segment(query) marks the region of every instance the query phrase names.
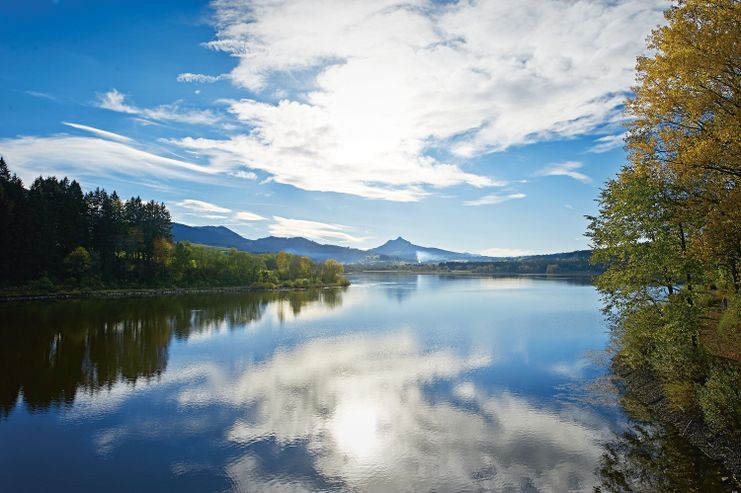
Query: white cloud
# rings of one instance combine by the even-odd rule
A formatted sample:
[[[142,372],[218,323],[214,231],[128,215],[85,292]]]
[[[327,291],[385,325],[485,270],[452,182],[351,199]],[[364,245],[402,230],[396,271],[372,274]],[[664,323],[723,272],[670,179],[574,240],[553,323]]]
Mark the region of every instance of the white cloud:
[[[260,221],[267,220],[267,218],[257,214],[245,211],[240,211],[235,213],[234,219],[241,221]]]
[[[223,215],[219,214],[198,213],[192,212],[187,212],[182,214],[185,216],[194,217],[199,219],[220,220],[227,220],[228,216]]]
[[[31,96],[56,102],[57,102],[61,101],[57,97],[49,93],[37,91],[29,90],[25,91],[25,93]]]
[[[526,250],[511,248],[507,248],[493,247],[480,252],[481,255],[492,257],[517,257],[522,256],[529,255],[533,254],[533,252]]]
[[[170,121],[190,124],[211,125],[220,122],[220,117],[210,110],[189,110],[181,108],[181,101],[170,104],[162,105],[152,108],[141,108],[127,103],[125,99],[125,95],[114,89],[100,96],[96,106],[109,110],[138,116],[154,120],[165,121]]]
[[[177,403],[190,409],[218,405],[249,409],[227,430],[226,438],[237,445],[278,444],[281,448],[298,442],[314,453],[313,466],[320,477],[337,480],[349,491],[455,491],[466,489],[493,491],[519,490],[524,483],[536,491],[588,491],[595,480],[594,472],[602,453],[601,442],[611,434],[607,423],[593,413],[566,405],[554,408],[505,391],[488,393],[466,380],[467,373],[491,366],[492,356],[479,353],[463,354],[445,349],[426,350],[416,337],[404,332],[393,334],[355,335],[313,340],[275,353],[272,357],[232,372],[216,367],[203,373],[197,383],[178,390]],[[224,471],[239,491],[311,491],[317,488],[300,474],[277,476],[265,468],[258,456],[249,450],[231,460]],[[433,382],[450,382],[457,399],[465,399],[471,406],[460,406],[441,396],[430,400],[424,389]]]
[[[355,236],[349,233],[353,228],[339,224],[332,224],[306,220],[291,219],[278,216],[273,216],[274,222],[269,226],[269,230],[272,235],[284,237],[303,237],[321,242],[329,242],[334,241],[355,243],[365,241],[367,238]]]
[[[250,180],[255,180],[257,179],[257,175],[253,172],[252,172],[241,170],[234,172],[230,174],[238,178]]]
[[[597,144],[590,148],[587,152],[598,153],[602,153],[607,152],[613,149],[621,147],[624,145],[624,140],[626,136],[626,133],[620,133],[622,134],[604,136],[595,140]]]
[[[567,161],[569,162],[558,163],[547,166],[538,172],[538,176],[566,176],[583,183],[588,183],[592,181],[592,179],[586,175],[576,170],[582,167],[582,163],[573,161]]]
[[[257,93],[286,95],[278,104],[246,100],[231,103],[230,109],[247,127],[241,135],[225,140],[185,139],[179,143],[222,163],[241,164],[273,174],[275,181],[314,191],[334,191],[372,198],[403,201],[419,200],[429,193],[429,188],[466,184],[475,187],[493,186],[493,179],[465,171],[457,161],[516,145],[586,134],[619,119],[620,107],[633,81],[635,57],[643,52],[645,35],[662,20],[661,11],[667,6],[664,0],[487,2],[473,1],[440,4],[427,1],[382,0],[377,2],[290,0],[214,1],[217,38],[206,46],[232,55],[240,61],[229,75],[234,83]],[[452,159],[430,157],[432,150],[438,156],[455,155]]]
[[[120,142],[91,137],[71,136],[62,134],[44,137],[33,136],[5,139],[0,139],[0,147],[6,160],[24,181],[29,182],[41,175],[71,176],[77,179],[89,177],[97,184],[102,176],[126,175],[138,178],[149,177],[179,179],[203,182],[209,176],[218,173],[217,169],[181,160],[163,157]]]
[[[556,363],[550,368],[550,372],[556,375],[563,376],[573,380],[575,380],[583,378],[585,370],[592,366],[589,360],[585,358],[581,358],[574,361],[560,362]]]
[[[187,199],[174,204],[180,207],[198,212],[205,213],[228,213],[232,210],[211,203],[199,200],[191,199]]]
[[[130,143],[133,142],[133,139],[116,133],[81,124],[70,122],[62,122],[62,124],[67,126],[88,132],[108,139],[126,143]]]
[[[467,201],[462,204],[468,206],[476,206],[493,205],[502,203],[510,200],[517,199],[522,199],[526,197],[526,194],[522,193],[500,194],[493,193],[475,200]]]
[[[182,73],[177,76],[177,82],[200,83],[212,83],[229,78],[228,74],[221,74],[217,76],[203,74],[189,73]]]

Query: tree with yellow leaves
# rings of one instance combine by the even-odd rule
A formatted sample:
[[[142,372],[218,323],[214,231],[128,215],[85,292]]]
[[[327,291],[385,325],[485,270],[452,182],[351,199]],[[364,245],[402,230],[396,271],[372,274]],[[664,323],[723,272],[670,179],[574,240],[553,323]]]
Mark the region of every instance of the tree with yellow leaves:
[[[605,264],[608,269],[597,280],[623,361],[632,366],[651,368],[663,381],[666,394],[672,404],[681,409],[701,409],[706,422],[716,431],[737,436],[741,431],[741,393],[737,384],[741,374],[741,294],[741,195],[737,186],[741,176],[741,3],[737,0],[679,0],[666,11],[667,24],[654,30],[647,44],[653,54],[637,59],[637,86],[626,104],[629,126],[627,135],[628,163],[615,179],[609,180],[601,192],[599,216],[591,217],[588,234],[592,240],[595,261]]]

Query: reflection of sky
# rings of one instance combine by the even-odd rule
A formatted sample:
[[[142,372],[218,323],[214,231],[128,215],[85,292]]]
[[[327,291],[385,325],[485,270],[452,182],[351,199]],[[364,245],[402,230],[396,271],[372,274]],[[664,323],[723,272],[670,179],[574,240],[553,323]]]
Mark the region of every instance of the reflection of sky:
[[[527,279],[442,279],[435,276],[370,276],[359,280],[343,294],[341,306],[329,307],[317,300],[296,314],[274,302],[266,306],[261,319],[241,327],[211,327],[196,339],[173,342],[167,371],[157,379],[135,385],[121,383],[99,393],[79,396],[73,407],[48,415],[15,414],[8,436],[37,428],[51,434],[49,455],[66,447],[101,468],[85,472],[92,482],[122,475],[109,465],[112,461],[174,481],[168,487],[262,491],[307,491],[329,489],[371,491],[493,489],[576,491],[591,490],[594,468],[600,454],[599,441],[607,435],[607,417],[554,399],[559,385],[596,372],[584,359],[585,351],[602,348],[606,341],[593,287]],[[134,477],[122,478],[121,489],[134,487]],[[20,452],[16,461],[45,455]]]

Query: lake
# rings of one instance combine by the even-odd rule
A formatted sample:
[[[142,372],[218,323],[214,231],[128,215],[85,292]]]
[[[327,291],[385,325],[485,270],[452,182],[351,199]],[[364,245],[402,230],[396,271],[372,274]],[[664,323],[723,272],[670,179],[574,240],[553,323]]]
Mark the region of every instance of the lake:
[[[599,296],[588,281],[560,279],[448,277],[434,275],[366,274],[352,276],[353,285],[345,289],[275,293],[247,293],[129,299],[15,303],[0,305],[0,491],[360,491],[364,492],[435,491],[617,491],[629,484],[652,490],[723,491],[719,469],[672,432],[626,411],[608,385],[599,385],[607,363],[602,354],[610,339],[599,310]]]

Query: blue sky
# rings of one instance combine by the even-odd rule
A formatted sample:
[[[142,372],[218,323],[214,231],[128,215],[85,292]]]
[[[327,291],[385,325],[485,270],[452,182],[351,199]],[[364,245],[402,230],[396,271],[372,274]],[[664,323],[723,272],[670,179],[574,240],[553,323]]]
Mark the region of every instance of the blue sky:
[[[401,235],[418,244],[494,255],[563,251],[586,248],[584,215],[594,213],[599,186],[624,163],[622,102],[631,88],[635,58],[644,52],[646,35],[662,21],[663,0],[469,2],[399,1],[219,0],[214,2],[183,0],[135,1],[13,0],[0,4],[0,153],[28,185],[37,175],[69,175],[88,189],[98,186],[167,203],[174,220],[194,225],[223,224],[248,237],[302,235],[322,242],[367,248]]]

